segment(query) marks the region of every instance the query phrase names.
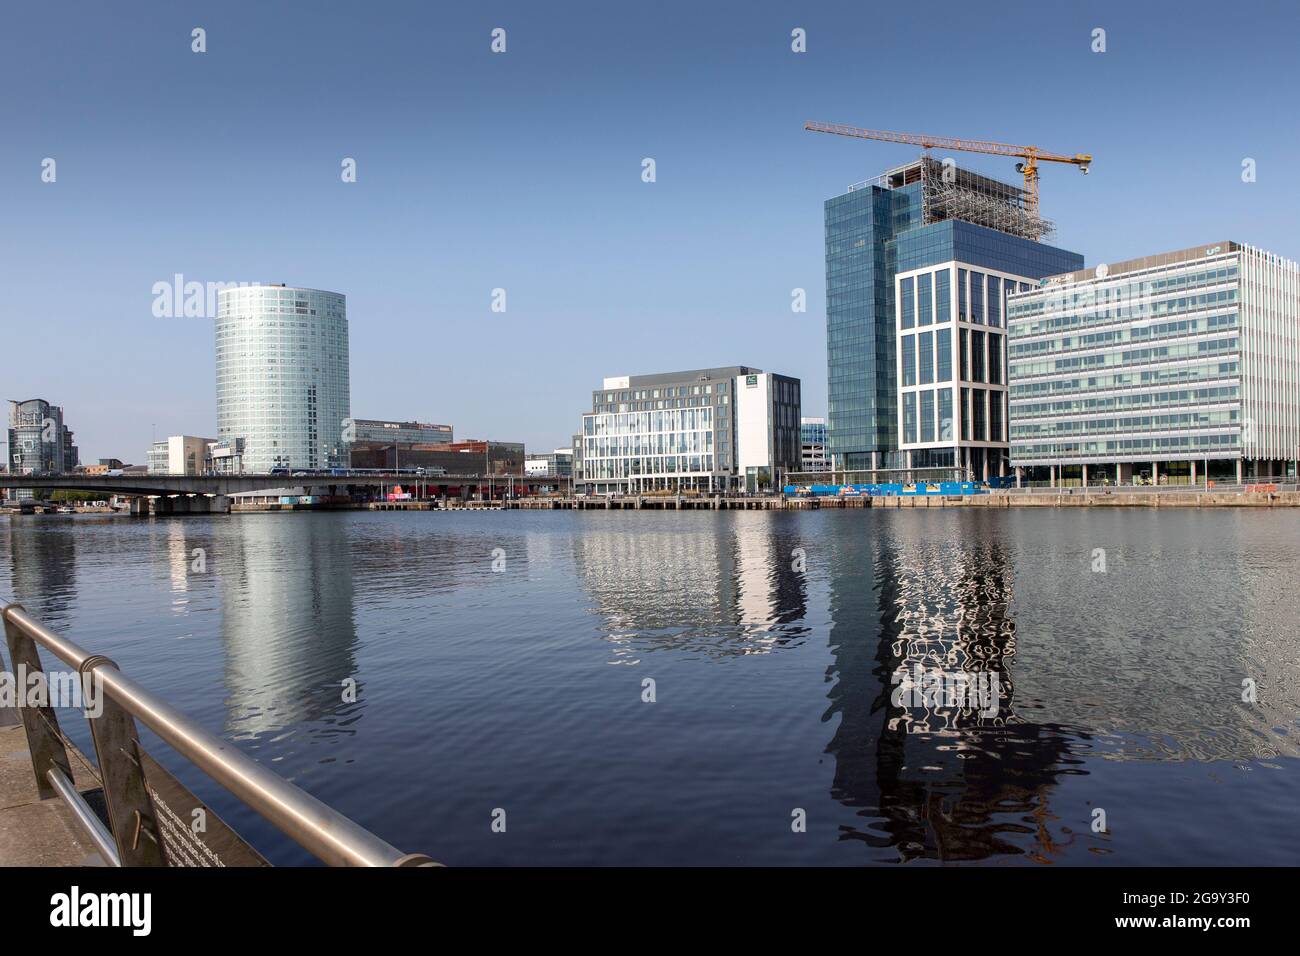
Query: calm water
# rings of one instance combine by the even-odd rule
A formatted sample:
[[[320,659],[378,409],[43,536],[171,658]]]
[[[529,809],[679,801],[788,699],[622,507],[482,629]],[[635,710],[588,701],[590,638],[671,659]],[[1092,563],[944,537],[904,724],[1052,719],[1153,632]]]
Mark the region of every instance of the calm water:
[[[1300,658],[1296,637],[1298,511],[1005,510],[786,513],[336,513],[138,519],[89,516],[0,518],[0,591],[90,649],[113,656],[126,672],[297,783],[399,846],[453,864],[1300,864]],[[971,708],[893,699],[895,673],[917,667],[981,675],[998,694]],[[308,859],[157,743],[150,748],[278,864]],[[62,723],[89,750],[84,720],[65,711]],[[490,832],[493,808],[506,809],[507,833]],[[344,704],[341,682],[356,679],[360,698]],[[1258,704],[1242,703],[1244,679],[1257,685]],[[791,832],[794,810],[806,812],[807,833]],[[1105,812],[1108,833],[1091,830],[1096,809]],[[204,549],[207,571],[193,571],[194,549]],[[643,702],[643,679],[654,680],[655,702]]]

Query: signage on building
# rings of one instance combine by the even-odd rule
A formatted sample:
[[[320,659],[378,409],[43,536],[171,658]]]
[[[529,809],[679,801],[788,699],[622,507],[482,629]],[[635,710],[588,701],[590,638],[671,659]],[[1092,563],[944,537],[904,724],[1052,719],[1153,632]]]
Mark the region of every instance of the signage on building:
[[[758,383],[758,376],[755,374],[750,374],[746,376],[746,387],[756,387]]]

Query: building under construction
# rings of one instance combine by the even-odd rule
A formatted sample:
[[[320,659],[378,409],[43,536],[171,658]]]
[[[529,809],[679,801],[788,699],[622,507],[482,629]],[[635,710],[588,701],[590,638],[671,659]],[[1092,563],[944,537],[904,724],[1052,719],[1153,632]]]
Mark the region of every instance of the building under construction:
[[[853,186],[825,203],[828,373],[828,451],[836,474],[885,474],[980,479],[1005,474],[1008,467],[1005,324],[1006,294],[1029,288],[1044,277],[1083,268],[1083,256],[1045,243],[1054,226],[1037,212],[1036,177],[1025,171],[1026,189],[963,169],[949,159],[938,160],[926,152],[916,160]]]
[[[952,161],[939,161],[927,155],[917,160],[889,171],[873,181],[848,187],[852,190],[868,184],[894,189],[913,184],[920,183],[922,225],[947,220],[961,220],[1037,242],[1055,235],[1055,225],[1030,207],[1028,193],[1022,188],[960,168]]]

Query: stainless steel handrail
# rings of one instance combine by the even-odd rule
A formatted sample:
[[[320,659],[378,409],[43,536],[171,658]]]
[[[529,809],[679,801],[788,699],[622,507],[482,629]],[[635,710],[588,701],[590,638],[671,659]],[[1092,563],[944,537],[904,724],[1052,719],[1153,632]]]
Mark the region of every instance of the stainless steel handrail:
[[[93,671],[105,695],[296,843],[329,865],[354,866],[434,865],[430,858],[401,851],[250,758],[224,740],[154,696],[115,668],[107,659],[93,655],[71,641],[41,625],[18,606],[0,603],[0,618],[74,669]]]
[[[94,812],[69,778],[60,769],[52,768],[46,775],[58,794],[70,808],[76,821],[104,858],[111,865],[117,867],[121,865],[113,835]]]

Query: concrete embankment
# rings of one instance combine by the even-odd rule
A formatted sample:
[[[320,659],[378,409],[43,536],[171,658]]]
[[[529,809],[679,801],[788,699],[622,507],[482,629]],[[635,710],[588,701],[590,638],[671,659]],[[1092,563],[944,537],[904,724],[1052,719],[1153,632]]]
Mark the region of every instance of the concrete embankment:
[[[995,493],[961,496],[926,495],[819,497],[789,497],[710,498],[702,496],[624,496],[581,498],[530,498],[508,502],[509,509],[548,510],[815,510],[826,508],[1077,507],[1300,507],[1300,491],[1272,492],[1238,491],[1229,492],[1161,491],[1139,492],[1090,490],[1086,493],[1080,488],[1051,491]]]

